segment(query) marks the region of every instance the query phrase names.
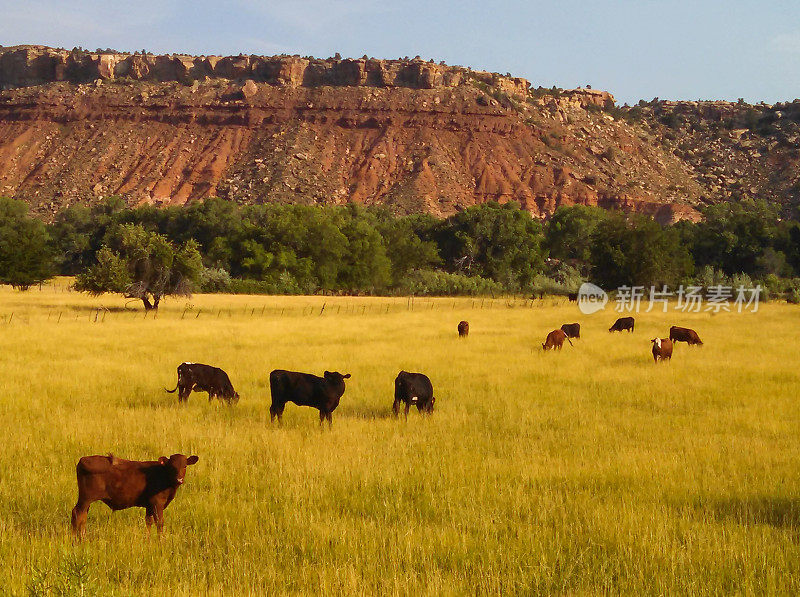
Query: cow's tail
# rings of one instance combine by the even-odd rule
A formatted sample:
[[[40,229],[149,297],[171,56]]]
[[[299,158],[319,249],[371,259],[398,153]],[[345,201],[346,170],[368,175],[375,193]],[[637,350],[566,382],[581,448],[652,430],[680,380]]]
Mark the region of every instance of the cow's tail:
[[[174,393],[176,392],[178,388],[178,384],[176,384],[176,387],[172,390],[171,390],[164,388],[165,392],[170,393]]]

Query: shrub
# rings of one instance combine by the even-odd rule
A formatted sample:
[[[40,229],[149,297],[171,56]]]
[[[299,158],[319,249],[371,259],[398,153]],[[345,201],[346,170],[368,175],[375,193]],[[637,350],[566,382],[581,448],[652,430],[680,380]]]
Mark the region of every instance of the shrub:
[[[206,268],[200,273],[199,286],[201,291],[207,293],[219,293],[228,292],[232,281],[230,274],[223,268]]]
[[[501,284],[492,280],[478,276],[471,276],[455,273],[449,273],[436,270],[415,270],[406,275],[399,288],[401,293],[419,296],[491,295],[502,294],[503,288]]]

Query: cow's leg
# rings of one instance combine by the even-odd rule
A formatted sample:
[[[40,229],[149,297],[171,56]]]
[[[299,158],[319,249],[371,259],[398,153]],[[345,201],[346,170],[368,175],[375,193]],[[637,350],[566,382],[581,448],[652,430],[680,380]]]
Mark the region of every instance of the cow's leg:
[[[159,534],[163,531],[164,519],[164,507],[161,503],[156,503],[153,507],[153,511],[157,530]]]
[[[323,427],[327,416],[326,412],[320,409],[319,413],[320,423],[320,427]]]
[[[328,422],[329,428],[330,430],[332,427],[332,412],[329,412],[325,414]]]
[[[271,421],[272,423],[277,416],[277,418],[280,425],[282,422],[282,415],[286,404],[280,404],[273,402],[270,408],[270,412]]]
[[[82,539],[86,533],[86,523],[88,515],[88,512],[91,502],[88,502],[79,500],[74,508],[73,507],[71,518],[73,534]]]
[[[405,406],[404,412],[405,420],[407,421],[408,416],[410,408],[411,405],[409,401],[406,401]]]
[[[184,402],[188,400],[188,397],[191,392],[191,388],[187,386],[180,386],[179,388],[179,392],[178,399],[179,397],[179,402]]]
[[[149,535],[152,526],[155,521],[155,509],[151,506],[147,506],[145,516],[146,527]]]
[[[393,411],[394,416],[396,419],[399,415],[400,407],[400,400],[395,399],[393,403],[392,409]]]

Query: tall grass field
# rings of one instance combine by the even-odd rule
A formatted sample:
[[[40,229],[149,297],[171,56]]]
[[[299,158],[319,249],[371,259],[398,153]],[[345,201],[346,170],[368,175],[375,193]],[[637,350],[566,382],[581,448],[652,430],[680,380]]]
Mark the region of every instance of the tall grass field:
[[[634,334],[607,332],[618,315],[612,307],[587,317],[566,300],[204,296],[166,301],[156,317],[114,295],[93,298],[68,291],[66,280],[24,293],[0,289],[0,593],[42,595],[249,595],[308,594],[360,595],[641,594],[799,593],[800,587],[800,365],[797,306],[773,303],[747,313],[639,313]],[[99,501],[90,508],[86,541],[74,542],[68,522],[77,496],[75,465],[82,455],[113,453],[122,458],[147,460],[178,452],[200,456],[165,514],[165,532],[147,534],[142,508],[113,512]],[[320,428],[317,410],[287,405],[282,426],[270,424],[269,371],[278,368],[322,374],[325,369],[353,374],[330,428]],[[176,387],[176,367],[184,360],[225,368],[242,400],[232,408],[196,392],[184,406],[162,388]],[[423,418],[413,408],[407,422],[392,417],[393,380],[400,370],[425,372],[435,385],[436,412]],[[705,346],[677,345],[671,363],[653,364],[649,339],[666,336],[671,324],[696,328]],[[559,352],[543,352],[540,346],[549,331],[578,320],[583,337]],[[470,337],[460,341],[455,328],[461,319],[470,321]]]

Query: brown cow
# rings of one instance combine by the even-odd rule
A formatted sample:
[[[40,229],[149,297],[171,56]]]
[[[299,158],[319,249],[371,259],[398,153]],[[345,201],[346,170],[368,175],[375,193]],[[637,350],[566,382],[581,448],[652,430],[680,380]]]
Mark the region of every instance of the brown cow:
[[[469,333],[469,323],[466,321],[461,321],[458,325],[458,334],[460,338],[465,337],[467,337]]]
[[[652,352],[655,364],[659,361],[670,360],[673,352],[673,342],[668,338],[655,338],[651,340],[652,344]]]
[[[119,459],[112,455],[104,456],[98,455],[81,457],[77,465],[78,502],[72,511],[72,529],[75,534],[82,537],[86,532],[86,523],[89,507],[93,502],[101,500],[114,511],[134,507],[143,507],[146,511],[145,519],[148,530],[155,521],[159,533],[163,528],[163,511],[174,498],[179,486],[183,484],[187,466],[195,464],[198,460],[197,455],[174,454],[168,458],[163,456],[156,461],[135,461]]]
[[[689,328],[685,328],[677,326],[672,326],[670,329],[669,339],[675,342],[680,342],[678,341],[686,342],[689,346],[698,345],[702,346],[703,344],[695,330]]]
[[[543,350],[556,349],[561,350],[565,339],[566,339],[572,347],[572,342],[564,331],[560,329],[551,331],[547,336],[545,343],[542,344]]]

